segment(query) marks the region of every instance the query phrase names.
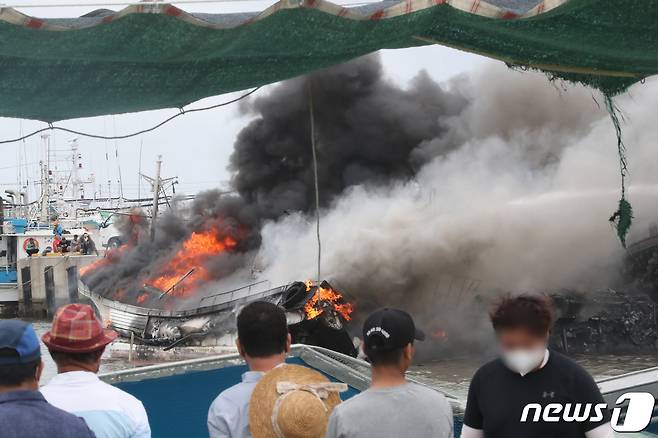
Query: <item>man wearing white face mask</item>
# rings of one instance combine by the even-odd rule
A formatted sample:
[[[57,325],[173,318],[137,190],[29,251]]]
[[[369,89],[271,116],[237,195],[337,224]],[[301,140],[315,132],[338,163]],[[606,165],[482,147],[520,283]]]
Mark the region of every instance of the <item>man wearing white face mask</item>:
[[[570,359],[547,348],[548,340],[553,321],[553,309],[551,301],[546,297],[525,295],[516,297],[506,297],[494,308],[490,315],[500,349],[500,357],[480,368],[471,380],[461,438],[613,438],[613,431],[609,422],[609,412],[604,410],[601,416],[595,415],[593,406],[604,402],[599,390],[591,376],[581,367]],[[542,408],[550,404],[570,405],[572,410],[577,403],[591,405],[592,414],[584,422],[564,421],[561,411],[545,421],[542,415],[537,422],[532,421],[534,414],[527,415],[526,421],[521,421],[526,404],[539,404]]]

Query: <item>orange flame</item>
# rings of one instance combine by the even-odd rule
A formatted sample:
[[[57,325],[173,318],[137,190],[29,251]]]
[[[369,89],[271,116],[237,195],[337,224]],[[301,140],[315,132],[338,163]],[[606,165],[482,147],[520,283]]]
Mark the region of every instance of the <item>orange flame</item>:
[[[101,258],[92,263],[91,263],[80,268],[79,269],[79,273],[82,277],[83,276],[97,269],[110,263],[109,259],[107,258]]]
[[[128,248],[128,245],[122,245],[120,247],[106,251],[105,257],[99,259],[89,264],[79,268],[79,275],[83,276],[97,269],[115,262],[118,257]]]
[[[303,306],[308,320],[316,318],[322,314],[325,310],[324,305],[330,306],[347,321],[351,321],[351,315],[355,307],[350,303],[346,302],[342,294],[334,290],[330,287],[326,288],[319,286],[309,301]],[[310,279],[305,282],[307,291],[310,291],[314,285]]]
[[[170,295],[182,296],[186,294],[181,286],[185,285],[189,291],[202,283],[211,279],[210,273],[204,265],[205,260],[209,257],[233,248],[237,245],[237,241],[231,236],[221,236],[214,230],[199,232],[193,232],[178,251],[160,271],[156,277],[146,283],[165,291],[170,291]],[[188,278],[183,278],[189,274]]]

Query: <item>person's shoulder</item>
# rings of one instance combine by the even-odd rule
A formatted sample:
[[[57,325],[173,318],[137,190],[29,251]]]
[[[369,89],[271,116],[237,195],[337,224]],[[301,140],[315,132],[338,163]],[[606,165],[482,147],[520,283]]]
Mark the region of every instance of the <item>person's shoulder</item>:
[[[115,386],[109,384],[99,380],[99,384],[103,389],[105,391],[119,402],[129,404],[137,405],[142,406],[142,402],[131,394]]]
[[[108,407],[114,406],[130,418],[131,418],[138,423],[148,422],[148,419],[146,411],[142,402],[131,394],[119,388],[101,381],[99,381],[97,395],[104,393]]]
[[[244,382],[240,382],[220,392],[211,405],[211,411],[213,408],[232,409],[238,410],[240,402],[244,400],[246,396],[250,396],[249,391],[250,387],[255,386]]]
[[[354,409],[358,409],[362,406],[368,406],[370,397],[371,394],[368,389],[355,395],[346,400],[343,401],[334,408],[335,415],[339,415],[344,412],[349,411]]]
[[[57,429],[61,432],[60,436],[70,438],[89,437],[93,437],[95,436],[83,419],[71,413],[65,411],[50,404],[46,403],[44,410],[48,414],[49,420],[52,424],[57,424]],[[55,437],[59,435],[54,435]]]
[[[593,379],[588,371],[574,360],[554,350],[550,350],[549,362],[561,374],[573,376],[576,379],[589,381]]]
[[[440,392],[430,387],[414,382],[409,382],[408,385],[409,390],[417,394],[443,402],[447,402],[446,396]]]
[[[562,370],[579,373],[587,373],[583,367],[575,361],[565,355],[554,350],[549,350],[549,362],[552,362],[553,366],[561,368]]]
[[[475,373],[472,380],[474,381],[478,381],[481,379],[488,379],[494,376],[506,371],[506,368],[501,358],[496,358],[491,360],[480,367]]]
[[[417,400],[427,406],[431,406],[435,409],[439,408],[447,412],[452,412],[452,408],[446,396],[442,393],[430,387],[413,382],[409,382],[409,388],[413,396],[413,400]]]

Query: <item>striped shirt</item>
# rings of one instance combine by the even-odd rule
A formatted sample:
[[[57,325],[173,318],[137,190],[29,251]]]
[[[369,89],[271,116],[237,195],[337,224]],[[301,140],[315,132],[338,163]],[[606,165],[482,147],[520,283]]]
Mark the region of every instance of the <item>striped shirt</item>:
[[[83,371],[73,371],[56,375],[46,386],[39,389],[49,403],[61,409],[83,418],[98,438],[151,438],[151,433],[146,412],[142,403],[131,395],[117,388],[103,382],[94,373]]]

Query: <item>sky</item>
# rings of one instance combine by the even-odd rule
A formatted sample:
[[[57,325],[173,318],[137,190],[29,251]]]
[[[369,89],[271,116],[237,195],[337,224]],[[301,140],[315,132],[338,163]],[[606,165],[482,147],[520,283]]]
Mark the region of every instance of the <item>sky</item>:
[[[94,189],[99,196],[118,195],[120,191],[119,174],[120,168],[123,195],[128,198],[150,196],[150,187],[138,177],[139,171],[152,176],[158,155],[163,155],[162,177],[178,177],[177,193],[193,194],[203,190],[219,187],[226,188],[230,176],[227,166],[236,135],[249,121],[251,116],[240,115],[237,104],[218,109],[185,115],[151,133],[124,140],[107,141],[81,137],[78,142],[82,156],[83,176],[93,174],[96,182]],[[393,82],[406,83],[424,69],[437,81],[444,81],[459,74],[471,71],[487,61],[484,57],[439,46],[382,51],[381,55],[386,74]],[[38,181],[38,162],[44,155],[44,140],[36,136],[21,143],[0,145],[0,192],[17,187],[19,175],[19,161],[21,165],[22,180]],[[132,132],[152,126],[176,113],[178,109],[169,109],[64,121],[55,124],[80,131],[106,135],[118,135]],[[251,1],[192,4],[177,4],[181,8],[189,12],[222,13],[263,10],[274,2],[249,0]],[[124,7],[110,4],[98,6],[95,2],[94,6],[78,7],[16,7],[22,13],[43,18],[76,17],[101,8],[118,10]],[[0,139],[12,138],[46,126],[43,122],[0,117]],[[51,132],[51,149],[63,158],[70,150],[69,142],[77,136],[59,132]],[[201,100],[187,108],[210,105],[233,99],[243,93],[237,92]],[[7,5],[41,5],[54,2],[51,0],[20,0]],[[257,94],[267,93],[269,87],[263,87]],[[33,200],[35,191],[34,186],[29,189]],[[83,4],[74,0],[66,4]],[[52,166],[65,166],[62,162]]]

